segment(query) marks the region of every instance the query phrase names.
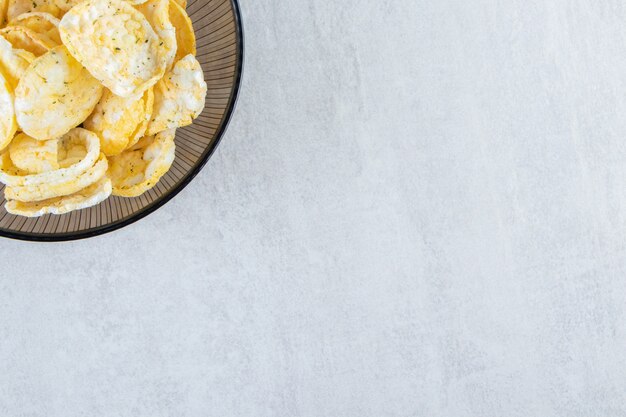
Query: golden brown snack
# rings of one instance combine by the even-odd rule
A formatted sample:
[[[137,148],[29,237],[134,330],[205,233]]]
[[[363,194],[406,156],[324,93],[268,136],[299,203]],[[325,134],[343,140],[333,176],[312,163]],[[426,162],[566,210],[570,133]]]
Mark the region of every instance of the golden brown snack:
[[[113,184],[113,195],[125,197],[135,197],[142,194],[154,186],[169,169],[175,157],[175,128],[160,133],[148,140],[148,144],[144,147],[136,150],[128,150],[119,155],[109,158],[109,175]]]
[[[91,113],[102,95],[103,87],[87,70],[70,55],[64,46],[59,46],[51,50],[34,61],[21,78],[15,91],[15,105],[18,125],[28,135],[39,140],[46,140],[60,137],[84,121]]]
[[[163,43],[143,14],[126,2],[119,0],[87,0],[74,7],[63,16],[59,28],[62,40],[72,55],[98,80],[115,94],[123,97],[138,96],[151,87],[163,76],[167,64],[162,47]]]

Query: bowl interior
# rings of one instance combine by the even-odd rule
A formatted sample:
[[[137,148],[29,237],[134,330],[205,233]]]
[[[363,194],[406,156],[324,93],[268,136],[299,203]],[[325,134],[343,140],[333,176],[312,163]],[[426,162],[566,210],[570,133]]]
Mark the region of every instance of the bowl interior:
[[[208,89],[204,110],[192,125],[176,130],[176,158],[170,170],[153,189],[137,198],[111,197],[97,206],[63,215],[47,215],[37,218],[26,218],[8,214],[4,209],[3,185],[0,189],[0,236],[20,239],[50,241],[75,239],[93,236],[111,231],[129,224],[154,211],[178,193],[199,171],[212,153],[225,130],[236,100],[242,70],[243,48],[242,30],[238,7],[236,0],[190,0],[186,8],[195,29],[197,44],[197,58],[203,69]]]

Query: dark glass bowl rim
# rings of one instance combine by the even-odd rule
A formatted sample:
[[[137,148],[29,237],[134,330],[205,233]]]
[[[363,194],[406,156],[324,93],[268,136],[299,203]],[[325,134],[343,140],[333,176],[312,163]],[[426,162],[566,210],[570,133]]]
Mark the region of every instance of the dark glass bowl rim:
[[[94,237],[114,231],[129,225],[147,216],[167,203],[188,185],[202,169],[214,153],[226,131],[237,102],[243,72],[244,50],[244,37],[242,20],[238,0],[229,0],[232,6],[235,23],[237,56],[234,85],[226,110],[216,132],[216,137],[212,144],[206,149],[184,179],[168,192],[155,201],[125,219],[87,230],[81,231],[62,233],[44,234],[24,232],[17,232],[4,229],[0,229],[0,237],[27,241],[48,242],[70,241]]]

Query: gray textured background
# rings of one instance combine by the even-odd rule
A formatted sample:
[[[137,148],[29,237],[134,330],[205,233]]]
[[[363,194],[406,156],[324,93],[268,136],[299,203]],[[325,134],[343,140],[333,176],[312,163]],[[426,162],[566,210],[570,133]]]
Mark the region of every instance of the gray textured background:
[[[104,237],[68,244],[33,244],[0,240],[0,415],[10,417],[304,416],[309,417],[462,416],[626,416],[626,5],[620,0],[469,1],[437,0],[243,1],[247,40],[245,81],[235,118],[218,151],[199,177],[173,201],[141,222]]]

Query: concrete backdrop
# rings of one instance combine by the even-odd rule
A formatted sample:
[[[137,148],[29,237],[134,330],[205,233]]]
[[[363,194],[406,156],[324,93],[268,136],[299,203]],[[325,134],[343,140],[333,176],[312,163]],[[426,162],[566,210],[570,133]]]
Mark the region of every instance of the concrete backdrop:
[[[300,416],[305,417],[626,416],[626,6],[622,1],[536,0],[368,0],[316,1],[242,0],[247,47],[244,86],[233,121],[215,156],[194,182],[169,204],[142,221],[110,235],[73,243],[39,244],[0,240],[0,415],[10,417],[187,417]]]

